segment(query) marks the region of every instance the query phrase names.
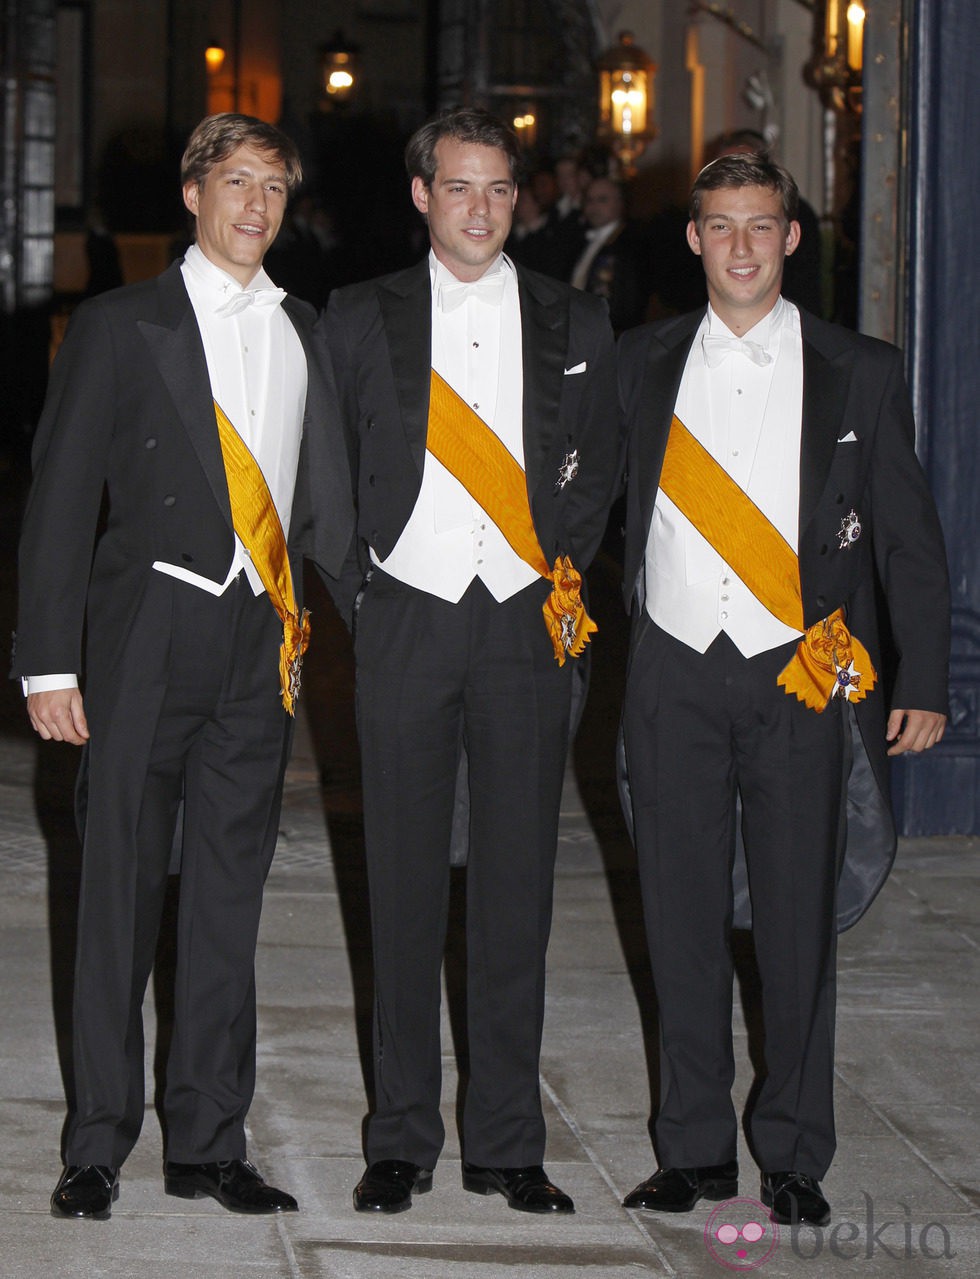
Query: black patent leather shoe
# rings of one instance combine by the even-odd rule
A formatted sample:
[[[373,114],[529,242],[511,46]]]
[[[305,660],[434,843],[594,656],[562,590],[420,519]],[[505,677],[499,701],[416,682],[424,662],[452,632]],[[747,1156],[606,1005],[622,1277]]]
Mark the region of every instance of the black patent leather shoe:
[[[51,1214],[56,1217],[66,1218],[106,1220],[111,1216],[111,1205],[119,1197],[118,1171],[110,1166],[96,1165],[77,1166],[72,1165],[65,1168],[51,1197]]]
[[[690,1211],[701,1198],[718,1202],[738,1195],[738,1165],[734,1159],[724,1164],[698,1167],[658,1169],[653,1175],[628,1194],[624,1200],[624,1207],[680,1213]]]
[[[355,1210],[362,1212],[378,1212],[392,1214],[408,1210],[411,1206],[413,1192],[421,1194],[432,1190],[433,1171],[408,1161],[393,1159],[375,1162],[369,1165],[353,1193],[353,1203]]]
[[[830,1207],[817,1180],[805,1174],[793,1171],[763,1173],[761,1183],[761,1199],[764,1205],[770,1208],[770,1218],[781,1225],[808,1224],[822,1227],[830,1223],[831,1215]]]
[[[298,1211],[297,1201],[289,1194],[267,1184],[252,1164],[248,1160],[237,1159],[225,1161],[191,1164],[166,1161],[164,1165],[165,1190],[168,1195],[186,1199],[210,1196],[231,1212],[250,1214],[263,1214]]]
[[[517,1168],[490,1168],[463,1163],[462,1184],[467,1191],[486,1195],[497,1193],[504,1195],[510,1207],[520,1211],[539,1214],[571,1214],[575,1211],[572,1199],[549,1181],[542,1165]]]

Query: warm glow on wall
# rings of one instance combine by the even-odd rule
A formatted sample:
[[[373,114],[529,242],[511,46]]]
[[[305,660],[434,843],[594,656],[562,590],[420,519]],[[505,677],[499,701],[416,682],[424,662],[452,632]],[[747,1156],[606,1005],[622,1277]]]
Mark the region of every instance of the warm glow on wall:
[[[854,0],[848,7],[846,15],[848,24],[847,45],[847,63],[854,72],[861,72],[863,59],[863,39],[865,15],[864,5]]]

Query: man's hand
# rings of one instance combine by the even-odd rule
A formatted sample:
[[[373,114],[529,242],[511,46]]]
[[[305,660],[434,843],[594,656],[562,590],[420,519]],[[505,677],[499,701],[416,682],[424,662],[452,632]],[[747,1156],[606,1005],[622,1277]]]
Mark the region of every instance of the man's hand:
[[[888,718],[886,733],[886,740],[893,743],[887,753],[893,757],[908,752],[919,753],[932,747],[942,739],[947,721],[946,716],[941,713],[917,710],[893,709]]]
[[[27,712],[34,728],[42,739],[68,742],[77,745],[83,745],[90,738],[80,690],[76,688],[66,688],[30,694],[27,698]]]

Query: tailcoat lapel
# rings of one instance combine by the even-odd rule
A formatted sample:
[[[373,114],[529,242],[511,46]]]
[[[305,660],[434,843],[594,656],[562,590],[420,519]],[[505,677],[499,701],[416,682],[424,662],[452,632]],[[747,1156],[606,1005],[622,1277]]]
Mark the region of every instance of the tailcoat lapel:
[[[565,360],[569,339],[569,316],[567,303],[558,289],[552,288],[547,278],[529,275],[517,266],[521,313],[523,364],[523,435],[526,482],[529,496],[533,494],[542,476],[558,422]]]
[[[663,460],[680,385],[691,344],[704,313],[699,312],[684,317],[674,326],[651,342],[644,374],[638,419],[641,423],[636,454],[637,475],[630,477],[631,482],[639,485],[644,538],[648,535],[659,485]]]
[[[297,475],[297,493],[304,492],[311,509],[314,528],[315,558],[331,572],[338,571],[354,529],[354,518],[348,448],[341,421],[332,366],[314,335],[314,313],[307,303],[288,295],[281,304],[304,349],[307,369],[307,390],[303,423],[304,445],[307,451],[307,462]],[[309,475],[316,477],[311,493]]]
[[[824,489],[845,415],[849,392],[853,361],[853,354],[847,345],[840,342],[836,334],[801,311],[803,343],[803,398],[800,461],[800,493],[799,532],[801,546],[803,532],[813,516]]]
[[[403,426],[419,475],[423,473],[428,414],[431,361],[431,288],[428,257],[415,266],[379,286],[379,300]]]
[[[158,316],[157,320],[143,319],[137,322],[170,395],[175,409],[198,456],[219,508],[231,528],[232,520],[225,470],[215,421],[212,394],[204,349],[194,311],[184,286],[179,263],[174,263],[157,281]]]

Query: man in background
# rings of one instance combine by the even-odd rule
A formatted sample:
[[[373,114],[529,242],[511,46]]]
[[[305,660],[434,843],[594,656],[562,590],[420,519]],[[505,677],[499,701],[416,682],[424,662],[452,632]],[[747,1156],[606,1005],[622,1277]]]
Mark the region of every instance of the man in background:
[[[585,191],[583,210],[586,226],[585,243],[572,271],[571,282],[575,287],[607,299],[612,327],[617,334],[642,322],[646,317],[648,290],[639,247],[631,234],[625,215],[625,198],[622,185],[612,177],[600,176],[592,179]]]

